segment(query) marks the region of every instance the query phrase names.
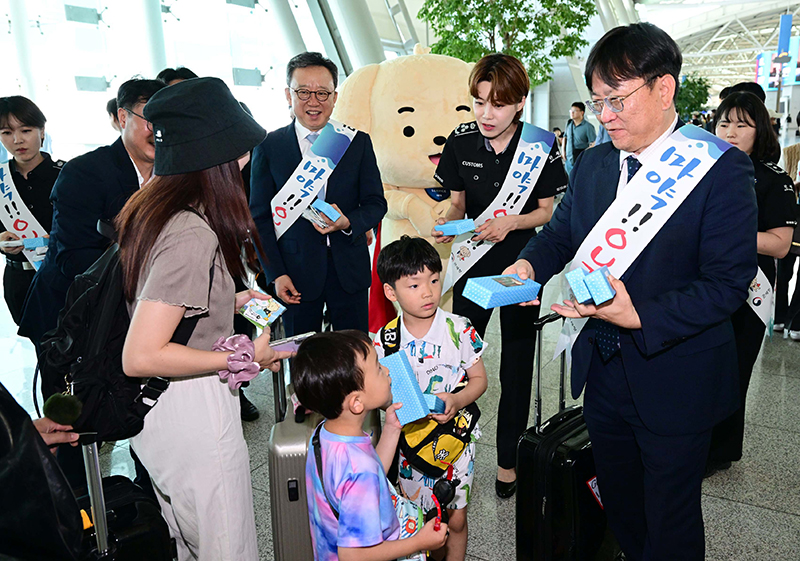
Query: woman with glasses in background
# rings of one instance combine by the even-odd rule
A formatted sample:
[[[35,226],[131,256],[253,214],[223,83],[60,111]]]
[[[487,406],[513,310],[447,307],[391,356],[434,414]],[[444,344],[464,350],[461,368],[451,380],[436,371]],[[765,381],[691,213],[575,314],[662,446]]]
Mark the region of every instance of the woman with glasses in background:
[[[3,180],[8,183],[9,176],[19,197],[14,204],[24,204],[43,228],[44,232],[36,232],[37,237],[47,236],[52,224],[53,208],[49,199],[52,188],[65,162],[60,160],[54,161],[48,153],[42,151],[45,135],[46,118],[40,109],[30,100],[22,96],[0,97],[0,141],[12,158],[9,162],[0,165],[4,169]],[[5,253],[6,263],[3,279],[4,298],[15,324],[19,325],[26,295],[35,273],[34,267],[22,253],[22,246],[10,247],[0,247],[0,252]],[[0,232],[0,242],[18,241],[20,237],[10,230],[4,214],[3,223],[7,231]]]
[[[770,286],[774,286],[776,276],[775,259],[784,257],[788,252],[796,223],[794,190],[792,179],[776,165],[781,153],[778,139],[771,124],[768,111],[760,99],[750,92],[735,92],[728,95],[717,109],[714,125],[716,136],[730,143],[750,156],[755,170],[754,188],[758,206],[758,266],[768,280]],[[731,317],[737,346],[740,388],[740,410],[714,427],[705,477],[728,468],[742,457],[746,396],[753,368],[762,344],[766,326],[746,301]]]

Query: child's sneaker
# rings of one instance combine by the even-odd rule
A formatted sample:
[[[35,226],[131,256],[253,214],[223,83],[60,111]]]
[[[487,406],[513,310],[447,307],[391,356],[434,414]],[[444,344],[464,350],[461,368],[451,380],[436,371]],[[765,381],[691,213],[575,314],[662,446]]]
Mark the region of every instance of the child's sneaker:
[[[789,333],[790,338],[795,341],[800,341],[800,330],[790,330]]]
[[[777,332],[781,332],[784,330],[785,326],[785,324],[783,323],[775,323],[773,326],[773,331]]]

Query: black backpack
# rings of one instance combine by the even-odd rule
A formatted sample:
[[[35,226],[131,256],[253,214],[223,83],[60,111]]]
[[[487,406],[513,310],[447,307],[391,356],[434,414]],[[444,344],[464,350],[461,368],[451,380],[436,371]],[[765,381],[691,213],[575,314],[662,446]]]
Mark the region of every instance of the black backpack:
[[[66,392],[71,384],[72,394],[84,404],[79,419],[72,424],[75,432],[96,432],[98,441],[112,441],[130,438],[142,430],[145,416],[170,384],[169,379],[156,377],[145,379],[126,376],[122,367],[122,352],[130,321],[123,290],[123,273],[118,253],[120,247],[115,243],[84,273],[76,276],[68,291],[64,307],[59,314],[57,327],[43,336],[38,366],[42,377],[42,391],[44,396]],[[171,341],[183,345],[187,343],[199,318],[195,317],[182,319]],[[209,285],[213,282],[213,267],[212,263]]]

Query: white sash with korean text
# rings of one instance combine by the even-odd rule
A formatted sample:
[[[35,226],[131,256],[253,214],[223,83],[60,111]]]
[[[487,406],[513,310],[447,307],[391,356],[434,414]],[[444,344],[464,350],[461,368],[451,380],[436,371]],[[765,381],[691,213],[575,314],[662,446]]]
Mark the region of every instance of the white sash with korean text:
[[[357,130],[333,120],[329,120],[312,146],[287,181],[271,201],[272,214],[276,237],[280,238],[294,223],[314,200],[316,196],[327,184],[330,176],[355,137]]]
[[[20,196],[12,179],[9,163],[1,163],[0,168],[0,218],[6,231],[13,232],[21,239],[42,237],[48,234],[31,212]],[[23,249],[22,253],[35,269],[39,268],[46,252],[46,245],[44,248],[30,249]]]
[[[546,163],[555,139],[554,134],[527,123],[522,123],[522,133],[512,163],[498,194],[489,206],[474,221],[477,226],[497,217],[509,215],[518,215],[524,207],[530,196]],[[475,234],[471,232],[457,236],[453,242],[448,266],[442,289],[444,295],[465,273],[493,247],[494,243],[486,240],[474,241]]]
[[[588,272],[605,265],[615,278],[620,278],[706,174],[732,145],[698,127],[687,124],[673,132],[659,149],[658,154],[649,159],[621,192],[592,229],[580,246],[570,266],[570,270],[582,267]],[[571,359],[571,348],[588,319],[566,319],[556,347],[555,357],[568,348],[567,361]]]

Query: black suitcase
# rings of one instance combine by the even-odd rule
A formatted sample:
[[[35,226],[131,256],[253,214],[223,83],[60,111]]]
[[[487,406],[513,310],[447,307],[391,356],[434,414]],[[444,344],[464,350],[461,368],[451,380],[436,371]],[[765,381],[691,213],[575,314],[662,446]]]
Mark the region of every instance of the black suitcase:
[[[174,540],[170,537],[168,525],[161,514],[159,505],[135,484],[124,476],[112,476],[101,479],[97,443],[83,444],[84,462],[87,476],[88,494],[78,498],[78,505],[90,514],[93,526],[85,532],[85,560],[121,561],[171,561],[177,556]]]
[[[525,431],[518,444],[517,456],[516,547],[518,561],[591,561],[612,560],[618,558],[619,550],[607,527],[597,480],[591,445],[581,406],[566,407],[565,392],[565,380],[566,372],[563,353],[561,359],[559,412],[545,422],[541,422],[541,398],[542,330],[545,325],[561,318],[554,313],[535,321],[538,330],[535,369],[535,387],[534,426]]]

